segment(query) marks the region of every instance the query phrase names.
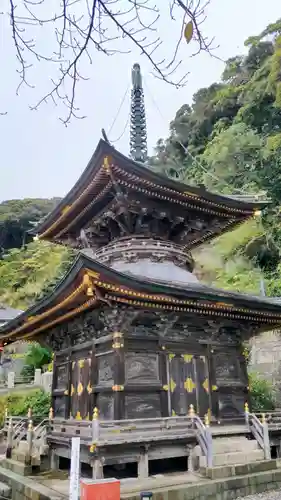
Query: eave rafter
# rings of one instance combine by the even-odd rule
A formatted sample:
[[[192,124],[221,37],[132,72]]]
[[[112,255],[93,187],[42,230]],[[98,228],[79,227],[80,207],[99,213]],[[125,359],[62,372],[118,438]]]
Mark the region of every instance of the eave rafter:
[[[271,328],[281,324],[281,313],[272,312],[259,309],[242,307],[232,303],[220,301],[213,296],[208,299],[192,298],[176,298],[171,291],[164,294],[142,292],[130,286],[121,285],[115,280],[85,267],[78,272],[79,284],[67,294],[64,290],[64,297],[51,307],[38,314],[27,316],[22,324],[11,331],[1,335],[1,340],[11,342],[17,340],[30,338],[56,325],[72,318],[91,308],[103,303],[111,305],[115,303],[139,309],[172,312],[176,314],[189,313],[216,318],[224,318],[228,320],[250,321],[262,325],[271,325]]]
[[[261,212],[259,207],[247,208],[243,207],[239,208],[228,206],[222,202],[216,202],[204,197],[204,194],[200,195],[189,191],[182,192],[170,187],[164,186],[135,173],[131,173],[127,169],[120,166],[111,156],[105,155],[100,161],[100,165],[97,169],[93,178],[71,204],[64,206],[54,222],[41,233],[36,236],[40,239],[50,239],[58,242],[64,240],[71,231],[73,231],[81,219],[93,210],[95,205],[99,202],[107,195],[111,193],[112,197],[120,198],[120,203],[123,195],[123,190],[128,190],[162,201],[175,204],[182,208],[198,212],[213,217],[218,217],[221,221],[220,234],[243,222],[254,215]],[[188,245],[194,247],[216,236],[216,231],[209,231],[200,238],[196,238]]]
[[[152,308],[160,310],[170,310],[176,312],[190,312],[212,316],[223,317],[231,319],[245,320],[270,323],[274,324],[281,323],[281,313],[270,313],[256,309],[238,307],[233,304],[218,301],[210,302],[198,299],[177,299],[168,295],[150,294],[141,292],[105,281],[102,281],[98,278],[93,278],[94,285],[107,291],[103,297],[109,300],[143,308]],[[92,271],[88,271],[90,276]]]
[[[95,305],[102,297],[101,293],[97,293],[93,284],[92,278],[90,278],[87,272],[83,272],[81,282],[74,290],[59,302],[42,313],[30,316],[27,317],[23,324],[11,331],[7,336],[8,340],[11,341],[24,338],[25,339],[35,335],[51,327],[75,316],[87,309]],[[57,318],[53,316],[60,312],[63,312]],[[98,273],[92,273],[92,276],[99,277]]]

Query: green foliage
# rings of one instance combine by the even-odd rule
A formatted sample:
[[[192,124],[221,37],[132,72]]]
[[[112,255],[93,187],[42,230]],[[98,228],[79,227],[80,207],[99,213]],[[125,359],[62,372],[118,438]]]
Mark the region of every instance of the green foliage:
[[[35,371],[35,367],[32,365],[24,365],[21,371],[21,376],[22,376],[25,383],[27,383],[34,378]]]
[[[276,399],[273,386],[270,382],[259,375],[255,373],[251,373],[249,376],[250,391],[252,407],[252,411],[256,412],[265,411],[270,411],[275,409],[276,405]]]
[[[25,357],[25,364],[21,372],[21,374],[27,381],[34,375],[35,369],[41,369],[44,365],[48,365],[52,360],[52,352],[48,349],[36,343],[30,345]]]
[[[25,241],[26,243],[32,240],[26,233],[34,224],[46,216],[58,203],[60,199],[58,198],[53,198],[51,199],[34,199],[10,200],[0,203],[0,248],[3,252],[8,249],[21,247]]]
[[[52,359],[52,354],[50,350],[36,343],[35,343],[30,346],[28,351],[26,355],[25,362],[27,366],[31,366],[35,369],[39,369],[43,367],[45,365],[50,363]]]
[[[26,416],[28,412],[29,408],[32,408],[33,415],[39,418],[39,420],[44,418],[48,416],[49,411],[51,404],[51,399],[50,394],[43,392],[45,391],[34,389],[30,389],[27,391],[23,392],[12,392],[8,395],[4,395],[0,396],[0,425],[2,425],[4,420],[5,412],[6,407],[9,415],[20,416]]]
[[[49,293],[71,264],[75,255],[68,249],[61,246],[39,241],[30,243],[23,249],[16,249],[10,250],[5,259],[0,260],[0,302],[4,303],[16,308],[23,309],[27,308],[45,293]]]
[[[261,34],[247,39],[248,52],[245,56],[235,55],[226,62],[221,83],[214,83],[208,88],[201,89],[194,95],[192,105],[185,104],[180,108],[170,126],[170,135],[166,140],[160,139],[152,163],[153,167],[174,178],[179,178],[184,182],[197,185],[204,184],[208,190],[228,195],[261,194],[272,199],[272,204],[269,210],[265,210],[261,221],[255,229],[247,224],[236,232],[226,234],[205,249],[199,249],[197,256],[197,269],[200,279],[224,288],[260,294],[260,280],[264,277],[267,293],[281,296],[280,264],[281,230],[280,222],[281,186],[281,18],[265,28]]]
[[[42,419],[48,416],[49,411],[51,403],[50,394],[47,393],[41,390],[37,390],[26,394],[22,394],[20,393],[16,394],[12,393],[8,396],[7,400],[8,406],[8,412],[15,416],[27,415],[29,408],[31,408],[33,415]]]
[[[214,139],[209,142],[201,156],[201,160],[206,167],[207,172],[212,171],[213,177],[204,174],[205,184],[210,189],[217,189],[224,193],[231,193],[235,184],[235,190],[258,191],[258,180],[255,176],[255,170],[260,167],[261,159],[261,150],[262,144],[261,139],[256,132],[243,123],[233,125],[217,134]]]

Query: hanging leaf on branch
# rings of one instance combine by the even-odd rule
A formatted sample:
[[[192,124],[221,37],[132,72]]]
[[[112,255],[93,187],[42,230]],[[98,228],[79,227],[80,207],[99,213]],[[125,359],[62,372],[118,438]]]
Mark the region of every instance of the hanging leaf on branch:
[[[203,26],[206,16],[206,8],[210,0],[183,0],[171,0],[167,2],[151,0],[63,0],[55,2],[55,6],[48,0],[31,1],[27,0],[4,0],[3,14],[11,25],[10,35],[12,39],[20,78],[17,93],[24,84],[33,90],[37,81],[30,82],[30,68],[44,62],[46,81],[50,83],[48,89],[30,109],[38,110],[42,103],[51,102],[56,105],[62,102],[65,113],[61,120],[66,126],[72,117],[83,118],[76,104],[76,93],[78,84],[86,78],[87,67],[94,63],[95,50],[101,52],[105,55],[124,54],[130,53],[134,47],[148,60],[155,76],[176,87],[185,85],[187,73],[179,55],[179,48],[184,34],[187,43],[193,40],[194,52],[190,56],[203,52],[211,53],[214,48],[211,41],[203,33]],[[168,26],[162,37],[158,25],[160,14],[162,19],[166,15],[168,20],[177,22],[176,38],[171,42]],[[55,67],[55,77],[50,77],[49,64]],[[43,38],[47,39],[44,46],[39,42]],[[171,51],[169,56],[165,56]]]
[[[193,25],[192,21],[189,21],[186,26],[184,32],[184,37],[187,43],[189,44],[192,39],[193,35]]]

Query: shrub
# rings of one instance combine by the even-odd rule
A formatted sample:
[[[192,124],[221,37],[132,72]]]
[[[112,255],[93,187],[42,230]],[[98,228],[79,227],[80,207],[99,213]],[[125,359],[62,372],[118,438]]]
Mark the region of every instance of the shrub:
[[[24,380],[24,382],[28,383],[30,380],[30,379],[34,378],[35,371],[35,367],[31,365],[24,365],[21,371],[21,374]]]
[[[42,368],[43,365],[49,364],[52,360],[52,354],[50,350],[37,344],[32,344],[29,349],[26,356],[25,363],[27,365],[34,367],[34,369],[37,369]]]
[[[43,419],[48,416],[51,403],[51,395],[41,390],[33,389],[25,392],[11,392],[9,395],[7,394],[0,397],[0,424],[2,425],[4,420],[5,410],[8,407],[8,414],[15,416],[26,416],[28,412],[29,408],[31,408],[33,413],[37,420]]]
[[[250,373],[249,375],[250,391],[252,407],[253,412],[267,411],[274,410],[276,406],[276,398],[273,386],[269,381],[265,379],[257,373]]]

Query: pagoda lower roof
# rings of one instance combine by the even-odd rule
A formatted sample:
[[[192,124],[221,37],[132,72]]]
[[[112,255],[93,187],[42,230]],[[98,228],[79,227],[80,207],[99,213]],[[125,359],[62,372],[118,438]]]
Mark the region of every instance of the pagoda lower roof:
[[[247,295],[218,289],[192,282],[186,284],[157,282],[139,277],[118,272],[103,265],[81,252],[72,267],[51,294],[43,298],[27,310],[1,327],[0,332],[0,341],[4,344],[41,335],[52,327],[68,321],[84,312],[101,306],[106,303],[111,306],[118,305],[145,310],[170,311],[187,313],[205,317],[213,321],[218,321],[223,319],[243,322],[251,322],[259,329],[273,329],[281,325],[281,303],[275,300]]]
[[[253,198],[239,198],[223,196],[206,191],[203,187],[193,187],[172,180],[163,175],[156,173],[142,165],[130,159],[119,152],[104,140],[100,140],[96,149],[88,165],[74,186],[55,208],[41,223],[31,230],[30,234],[39,238],[61,243],[69,241],[78,235],[83,227],[84,228],[107,208],[116,196],[116,186],[131,193],[173,206],[177,205],[179,209],[190,210],[203,217],[209,216],[216,217],[221,220],[220,229],[213,232],[207,230],[204,240],[209,239],[245,220],[266,206],[268,202]]]

